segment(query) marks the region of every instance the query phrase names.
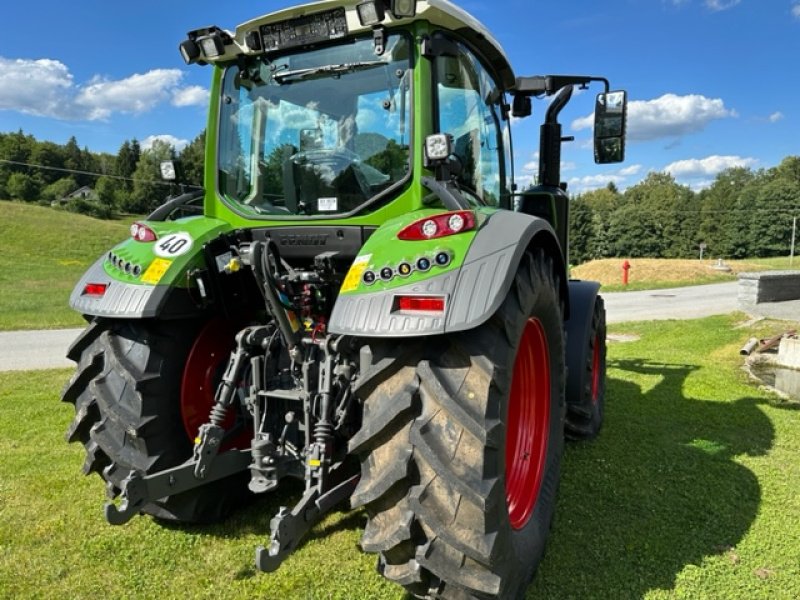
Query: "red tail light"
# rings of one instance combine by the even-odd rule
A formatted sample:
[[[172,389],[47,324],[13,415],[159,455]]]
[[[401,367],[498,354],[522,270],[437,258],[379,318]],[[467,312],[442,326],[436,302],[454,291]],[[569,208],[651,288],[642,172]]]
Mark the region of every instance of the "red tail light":
[[[157,240],[157,235],[150,227],[143,223],[139,222],[136,222],[131,225],[130,230],[131,237],[136,241],[143,242],[152,242]]]
[[[445,298],[442,296],[397,296],[395,300],[396,311],[412,312],[439,313],[444,313],[445,305]]]
[[[81,295],[85,296],[89,296],[102,297],[105,293],[108,287],[108,284],[92,283],[87,283]]]
[[[397,235],[398,239],[406,241],[417,241],[433,239],[449,236],[475,229],[476,222],[474,213],[470,211],[456,211],[439,214],[421,219],[403,228]]]

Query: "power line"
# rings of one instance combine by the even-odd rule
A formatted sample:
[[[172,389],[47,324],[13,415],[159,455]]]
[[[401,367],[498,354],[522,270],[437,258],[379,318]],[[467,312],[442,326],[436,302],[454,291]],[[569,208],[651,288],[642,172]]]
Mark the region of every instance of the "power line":
[[[0,163],[10,164],[14,165],[53,171],[99,177],[105,177],[118,180],[135,182],[134,178],[117,175],[108,174],[72,169],[48,166],[5,159],[0,159]],[[142,181],[139,183],[145,183],[149,185],[159,185],[166,186],[179,185],[172,182],[158,181]],[[202,187],[185,183],[184,188],[202,189]]]

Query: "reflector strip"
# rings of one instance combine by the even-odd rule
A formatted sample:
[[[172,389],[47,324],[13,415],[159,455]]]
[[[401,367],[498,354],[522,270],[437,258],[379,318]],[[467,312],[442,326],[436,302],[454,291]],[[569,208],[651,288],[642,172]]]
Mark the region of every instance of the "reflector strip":
[[[433,312],[443,313],[445,308],[445,298],[442,296],[397,296],[395,300],[396,304],[396,310],[408,312],[424,312],[428,313]]]
[[[83,296],[91,296],[102,297],[105,293],[108,287],[108,284],[92,283],[87,283],[82,293]]]

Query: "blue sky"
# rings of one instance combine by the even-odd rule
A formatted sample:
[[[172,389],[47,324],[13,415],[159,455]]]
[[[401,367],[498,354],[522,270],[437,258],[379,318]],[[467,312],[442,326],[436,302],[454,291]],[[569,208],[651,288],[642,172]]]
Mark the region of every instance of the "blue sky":
[[[613,180],[621,189],[634,184],[652,170],[668,170],[681,182],[698,189],[709,184],[720,170],[731,166],[772,167],[787,155],[800,154],[800,0],[496,0],[489,2],[466,0],[457,3],[485,23],[504,47],[518,75],[562,73],[607,76],[615,87],[628,89],[630,102],[629,143],[624,165],[594,166],[586,117],[591,113],[596,87],[576,97],[562,113],[565,135],[576,135],[576,141],[564,146],[562,177],[575,192],[602,186]],[[195,137],[204,126],[210,69],[185,66],[176,48],[188,30],[215,23],[226,30],[260,14],[294,4],[286,0],[257,3],[247,0],[141,0],[132,3],[103,0],[41,1],[12,3],[4,7],[5,25],[0,41],[0,131],[23,130],[40,138],[63,143],[71,136],[92,150],[116,153],[123,141],[134,137],[145,142],[155,136],[169,136],[178,146]],[[518,181],[525,182],[534,173],[539,126],[547,104],[536,100],[532,117],[514,125]]]

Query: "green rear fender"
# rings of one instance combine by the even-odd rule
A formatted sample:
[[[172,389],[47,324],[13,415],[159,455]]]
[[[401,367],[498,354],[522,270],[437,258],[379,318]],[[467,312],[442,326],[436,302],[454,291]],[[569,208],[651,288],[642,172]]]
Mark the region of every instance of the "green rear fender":
[[[140,221],[156,234],[156,241],[138,241],[131,237],[118,244],[94,263],[86,272],[73,290],[70,299],[70,307],[85,315],[122,318],[182,317],[197,313],[199,308],[191,298],[190,285],[186,274],[197,268],[205,268],[202,248],[205,243],[231,228],[229,224],[217,219],[199,216],[194,216],[174,221],[154,222]]]
[[[366,243],[350,269],[333,310],[328,328],[330,332],[368,337],[406,337],[447,333],[471,329],[486,321],[498,308],[507,294],[523,254],[531,246],[543,247],[553,257],[557,269],[563,272],[563,262],[554,231],[544,219],[506,210],[480,209],[476,212],[476,230],[433,240],[405,242],[399,240],[396,235],[403,227],[429,214],[441,213],[441,210],[420,211],[386,223]],[[401,305],[401,297],[443,298],[443,309],[426,312],[406,310]],[[436,265],[436,257],[443,253],[449,254],[449,261],[441,266]],[[419,259],[431,260],[430,269],[420,269]]]

